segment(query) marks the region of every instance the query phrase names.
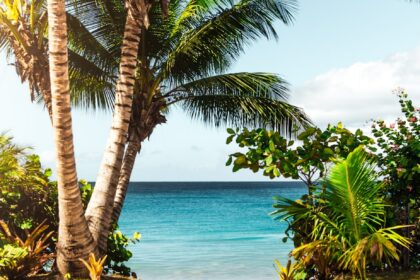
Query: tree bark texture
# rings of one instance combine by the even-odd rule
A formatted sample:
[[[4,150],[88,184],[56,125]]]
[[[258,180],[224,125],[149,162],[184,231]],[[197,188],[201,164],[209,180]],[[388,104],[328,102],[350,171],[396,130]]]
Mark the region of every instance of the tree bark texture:
[[[147,92],[135,96],[133,103],[133,112],[130,123],[129,136],[129,143],[125,153],[115,196],[113,207],[112,221],[117,223],[120,216],[131,176],[137,154],[140,152],[142,142],[151,135],[155,127],[159,124],[166,123],[166,118],[160,113],[164,105],[161,101],[155,100],[149,105],[147,102],[149,94]]]
[[[67,40],[67,32],[65,8],[65,2],[62,0],[48,0],[49,46],[49,57],[52,105],[53,127],[56,154],[57,168],[58,193],[59,211],[59,222],[57,252],[57,265],[61,274],[71,273],[72,276],[86,276],[86,270],[83,265],[79,260],[79,258],[87,259],[90,252],[93,252],[95,248],[95,243],[89,231],[87,222],[85,218],[77,178],[73,144],[71,109],[69,86],[68,67]]]
[[[129,142],[125,153],[123,162],[118,183],[114,201],[113,206],[112,221],[117,222],[120,216],[128,188],[129,183],[130,179],[137,155],[141,149],[141,141],[137,138]]]
[[[119,76],[116,88],[116,94],[115,107],[111,130],[97,179],[92,196],[87,208],[86,214],[93,237],[97,243],[100,254],[106,253],[107,242],[107,238],[110,226],[113,209],[113,203],[122,163],[129,125],[131,113],[133,95],[134,87],[141,28],[139,22],[134,19],[135,15],[129,7],[127,15],[123,39]]]

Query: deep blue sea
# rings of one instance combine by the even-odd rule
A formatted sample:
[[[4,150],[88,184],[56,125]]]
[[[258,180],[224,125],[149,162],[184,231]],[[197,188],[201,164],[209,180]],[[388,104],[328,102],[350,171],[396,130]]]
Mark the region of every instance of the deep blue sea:
[[[268,214],[272,211],[273,197],[279,195],[295,199],[301,196],[305,191],[305,186],[297,182],[151,182],[145,183],[131,183],[120,221],[120,228],[125,233],[141,232],[142,236],[141,242],[130,247],[134,255],[128,264],[142,280],[176,280],[180,279],[209,280],[259,280],[278,279],[273,264],[274,259],[278,259],[284,263],[292,246],[292,242],[285,243],[281,242],[286,226],[284,222],[275,221]]]

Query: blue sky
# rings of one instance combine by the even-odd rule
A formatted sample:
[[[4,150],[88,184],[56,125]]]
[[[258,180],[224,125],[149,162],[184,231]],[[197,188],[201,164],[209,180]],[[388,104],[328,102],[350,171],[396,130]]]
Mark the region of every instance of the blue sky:
[[[291,102],[303,107],[316,123],[321,125],[342,120],[349,127],[363,127],[370,118],[394,119],[398,113],[396,98],[391,93],[394,88],[399,86],[407,89],[416,104],[420,99],[420,4],[399,0],[299,0],[299,8],[294,25],[288,27],[278,24],[280,39],[276,42],[260,41],[248,47],[246,51],[238,60],[231,71],[262,71],[278,73],[292,84]],[[168,117],[168,123],[157,128],[151,137],[143,146],[142,154],[138,157],[132,179],[138,181],[227,181],[268,180],[260,175],[245,171],[234,173],[224,165],[228,155],[238,149],[233,145],[225,145],[226,134],[224,129],[215,129],[191,120],[179,110],[173,110]],[[34,147],[35,152],[40,154],[45,166],[55,167],[52,133],[46,111],[39,105],[31,104],[27,85],[21,84],[12,66],[8,66],[3,54],[0,58],[0,131],[8,131],[20,144]],[[86,112],[73,109],[73,119],[78,176],[90,180],[95,180],[111,123],[111,114],[101,112]]]

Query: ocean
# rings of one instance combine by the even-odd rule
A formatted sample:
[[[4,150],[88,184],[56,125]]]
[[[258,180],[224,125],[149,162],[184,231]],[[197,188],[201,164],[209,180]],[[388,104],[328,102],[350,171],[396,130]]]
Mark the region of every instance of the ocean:
[[[294,199],[299,198],[306,190],[305,185],[297,182],[139,182],[130,183],[129,190],[119,223],[121,231],[129,235],[138,230],[142,235],[141,243],[129,246],[134,255],[128,264],[142,280],[237,280],[271,280],[278,279],[273,263],[276,258],[285,265],[289,251],[293,248],[291,240],[283,244],[284,231],[288,225],[284,222],[274,221],[269,214],[272,210],[273,197],[279,195]]]

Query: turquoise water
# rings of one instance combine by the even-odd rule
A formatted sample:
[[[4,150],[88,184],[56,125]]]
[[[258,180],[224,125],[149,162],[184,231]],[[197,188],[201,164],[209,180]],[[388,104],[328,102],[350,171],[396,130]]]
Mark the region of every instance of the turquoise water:
[[[289,182],[206,182],[165,183],[131,183],[129,191],[120,221],[120,228],[124,233],[141,232],[142,236],[141,242],[131,247],[134,255],[129,264],[142,280],[157,280],[162,279],[175,280],[182,279],[225,280],[229,279],[254,280],[277,279],[272,260],[277,259],[284,262],[292,246],[291,242],[285,243],[281,241],[286,227],[285,223],[275,221],[267,214],[272,211],[273,196],[280,195],[295,199],[305,192],[305,188],[301,183]]]

